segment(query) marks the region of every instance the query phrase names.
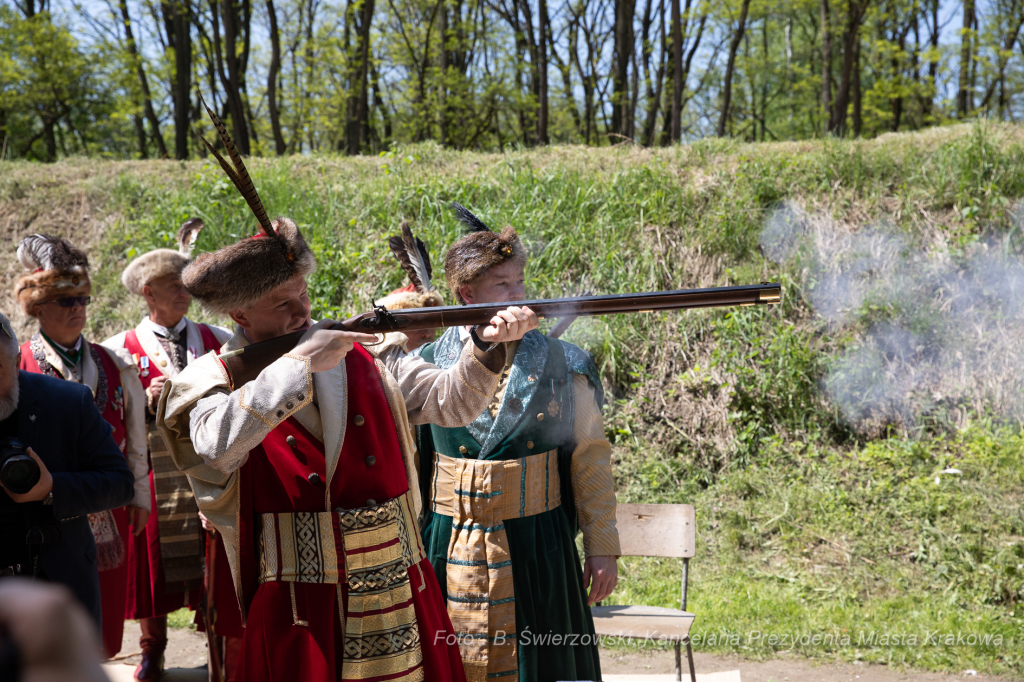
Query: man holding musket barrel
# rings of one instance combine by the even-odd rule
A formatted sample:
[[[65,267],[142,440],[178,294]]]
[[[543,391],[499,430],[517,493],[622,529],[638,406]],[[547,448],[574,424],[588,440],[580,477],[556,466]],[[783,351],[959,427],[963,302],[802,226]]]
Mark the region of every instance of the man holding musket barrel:
[[[196,258],[182,273],[185,286],[208,310],[231,316],[238,329],[223,350],[243,355],[250,344],[299,333],[299,343],[252,378],[230,374],[223,355],[207,354],[165,383],[157,421],[179,469],[189,475],[200,509],[223,534],[239,600],[246,623],[239,677],[246,680],[465,680],[460,657],[431,565],[426,559],[417,521],[420,501],[408,423],[436,422],[453,427],[470,422],[494,392],[507,344],[538,326],[536,315],[514,306],[497,314],[478,334],[492,349],[487,352],[469,346],[446,371],[392,347],[376,356],[360,344],[375,344],[375,335],[332,330],[328,321],[312,324],[305,278],[315,269],[315,260],[296,224],[286,217],[270,222],[222,123],[210,112],[232,162],[217,159],[247,200],[261,227],[258,235]]]
[[[418,427],[424,501],[429,513],[424,523],[426,546],[458,635],[468,680],[600,680],[600,665],[593,623],[588,606],[612,593],[617,580],[616,559],[620,552],[615,516],[616,504],[610,463],[611,447],[604,434],[600,410],[602,391],[599,375],[589,352],[533,331],[509,346],[501,378],[484,408],[468,426],[431,425]],[[452,294],[464,305],[524,300],[525,249],[511,226],[496,234],[465,208],[454,203],[455,214],[471,231],[449,249],[444,270]],[[424,359],[445,368],[476,342],[466,327],[453,327],[420,352]],[[577,530],[582,530],[585,560],[582,572],[575,544]],[[534,644],[556,635],[559,646]]]

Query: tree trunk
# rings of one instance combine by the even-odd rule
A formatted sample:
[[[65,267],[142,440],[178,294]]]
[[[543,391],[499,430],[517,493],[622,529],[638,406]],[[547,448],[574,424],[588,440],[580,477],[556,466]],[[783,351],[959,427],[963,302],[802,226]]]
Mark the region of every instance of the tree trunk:
[[[963,21],[961,41],[960,65],[957,102],[957,113],[959,118],[964,118],[969,113],[971,94],[969,90],[971,78],[972,48],[972,38],[975,19],[975,0],[963,0]]]
[[[854,137],[860,137],[862,130],[862,90],[860,56],[860,45],[859,40],[855,44],[854,67],[852,87],[853,121],[853,131]],[[899,112],[902,108],[902,98],[897,99],[899,109],[894,109],[895,126],[898,128],[899,122]]]
[[[743,0],[738,25],[730,45],[728,60],[724,77],[722,105],[716,133],[720,137],[725,137],[726,126],[730,113],[732,90],[732,81],[735,69],[735,58],[745,33],[747,15],[751,0]]]
[[[161,6],[169,47],[174,53],[174,69],[171,82],[171,91],[175,125],[175,157],[180,160],[188,159],[189,154],[188,136],[190,121],[190,103],[189,99],[191,82],[191,31],[190,10],[185,0],[162,0]]]
[[[832,37],[830,25],[830,13],[828,0],[820,0],[820,16],[822,36],[821,50],[822,54],[822,84],[821,99],[823,115],[826,119],[830,118],[831,106],[831,76],[832,54]]]
[[[243,87],[247,55],[244,50],[239,52],[238,45],[244,30],[243,17],[239,15],[239,9],[243,9],[249,0],[241,0],[242,8],[238,7],[232,0],[220,0],[221,17],[224,30],[224,54],[223,63],[227,68],[227,73],[221,73],[222,84],[225,91],[227,106],[231,118],[233,141],[240,154],[247,156],[251,154],[249,132],[243,97]]]
[[[615,24],[614,29],[615,37],[614,60],[611,132],[624,136],[628,134],[629,88],[628,78],[634,43],[632,27],[635,8],[634,0],[615,0]]]
[[[859,32],[867,7],[869,0],[862,0],[862,3],[851,1],[848,8],[848,14],[843,36],[843,59],[840,77],[840,82],[829,125],[829,132],[839,135],[844,135],[846,128],[847,108],[850,101],[850,93],[853,76],[853,66],[857,51],[856,45],[859,40]]]
[[[366,104],[367,100],[370,30],[374,8],[374,0],[363,0],[358,12],[358,22],[356,26],[356,38],[355,53],[349,72],[349,85],[348,108],[346,119],[346,152],[350,155],[358,155],[362,149],[366,118]],[[444,38],[442,33],[442,52],[444,52]]]
[[[126,36],[126,45],[131,61],[136,65],[136,72],[139,79],[144,114],[150,126],[152,136],[157,145],[160,158],[166,158],[168,154],[162,135],[158,119],[153,108],[151,96],[147,78],[142,60],[139,54],[133,33],[127,4],[127,0],[120,0],[119,4]],[[147,155],[145,146],[143,143],[140,147],[140,153],[144,159]],[[137,128],[141,128],[141,119],[137,118]]]
[[[671,0],[672,4],[671,14],[672,30],[672,60],[671,64],[672,76],[672,96],[669,143],[677,143],[681,141],[681,122],[682,100],[684,83],[682,62],[683,58],[683,39],[682,20],[680,8],[680,0]]]
[[[538,98],[537,139],[538,144],[545,145],[549,144],[549,133],[548,62],[548,10],[546,0],[539,0],[538,19],[539,26],[538,35]]]
[[[268,106],[275,146],[275,153],[279,156],[285,155],[286,147],[281,126],[277,97],[277,88],[281,62],[280,37],[276,12],[272,0],[267,0],[266,4],[269,18],[271,47],[271,58],[268,73],[267,90]]]

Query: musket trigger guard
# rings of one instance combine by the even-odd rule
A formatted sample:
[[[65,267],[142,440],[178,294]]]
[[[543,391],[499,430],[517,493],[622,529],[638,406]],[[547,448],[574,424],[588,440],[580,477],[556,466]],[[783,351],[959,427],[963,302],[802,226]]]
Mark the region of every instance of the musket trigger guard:
[[[365,343],[360,345],[366,347],[371,347],[375,346],[380,345],[385,341],[385,333],[373,332],[373,336],[379,337],[379,340],[374,343]]]

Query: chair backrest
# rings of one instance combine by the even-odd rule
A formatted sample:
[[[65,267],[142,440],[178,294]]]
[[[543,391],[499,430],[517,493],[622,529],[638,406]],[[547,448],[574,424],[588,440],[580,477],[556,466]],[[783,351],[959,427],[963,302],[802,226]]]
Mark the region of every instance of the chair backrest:
[[[618,504],[617,509],[617,522],[622,556],[643,556],[691,558],[695,555],[695,510],[692,504]]]

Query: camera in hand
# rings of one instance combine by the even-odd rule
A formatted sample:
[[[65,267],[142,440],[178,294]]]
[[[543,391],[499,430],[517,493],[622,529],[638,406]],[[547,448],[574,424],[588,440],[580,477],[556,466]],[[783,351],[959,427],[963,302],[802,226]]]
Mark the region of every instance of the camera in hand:
[[[16,438],[2,438],[0,442],[0,483],[14,494],[26,494],[40,481],[41,472],[37,462],[27,453],[26,446]]]

